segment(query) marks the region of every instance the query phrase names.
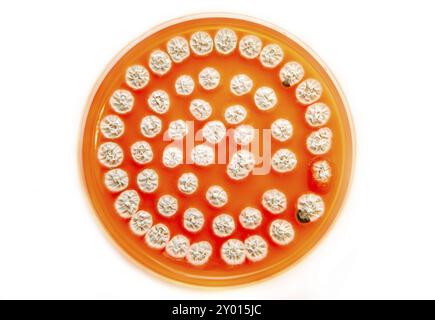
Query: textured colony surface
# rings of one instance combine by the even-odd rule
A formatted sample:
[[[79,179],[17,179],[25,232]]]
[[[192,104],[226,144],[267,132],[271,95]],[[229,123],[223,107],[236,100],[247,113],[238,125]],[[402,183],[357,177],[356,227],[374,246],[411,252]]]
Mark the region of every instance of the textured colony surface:
[[[344,109],[325,73],[321,72],[305,50],[284,35],[251,22],[234,19],[210,19],[197,24],[185,22],[160,31],[142,40],[130,50],[133,54],[123,57],[107,75],[91,107],[94,117],[88,116],[90,135],[95,132],[95,145],[85,163],[85,177],[92,197],[100,199],[101,207],[97,210],[105,225],[128,243],[126,250],[138,260],[158,272],[168,275],[180,280],[198,284],[235,283],[222,280],[227,276],[245,282],[256,274],[261,278],[292,263],[311,247],[315,235],[323,233],[336,214],[330,206],[343,191],[337,189],[338,181],[348,182],[343,172],[349,143],[342,133]]]

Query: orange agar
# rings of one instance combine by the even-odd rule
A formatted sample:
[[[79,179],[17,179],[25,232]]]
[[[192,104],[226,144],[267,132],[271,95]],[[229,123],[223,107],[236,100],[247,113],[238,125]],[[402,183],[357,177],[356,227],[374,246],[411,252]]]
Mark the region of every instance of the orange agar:
[[[119,247],[140,264],[158,274],[177,281],[196,285],[213,286],[237,285],[256,281],[273,275],[292,265],[315,245],[330,227],[342,207],[350,182],[353,163],[353,134],[349,114],[342,93],[326,67],[303,45],[293,37],[273,26],[249,18],[227,15],[200,15],[171,21],[147,33],[124,50],[108,67],[91,96],[83,126],[81,146],[81,164],[84,184],[93,207],[103,226]],[[294,130],[289,140],[281,141],[276,139],[260,142],[260,151],[268,143],[273,154],[280,149],[290,149],[297,158],[297,165],[289,172],[278,172],[272,169],[268,174],[250,174],[242,180],[233,180],[226,173],[227,163],[214,164],[204,167],[184,162],[192,150],[185,146],[183,163],[171,169],[162,163],[163,152],[170,142],[162,138],[172,120],[193,121],[195,133],[209,121],[221,121],[228,130],[238,126],[227,122],[225,118],[226,107],[240,104],[247,110],[246,118],[239,124],[248,125],[260,130],[269,129],[276,119],[288,119]],[[115,202],[121,192],[111,192],[104,183],[105,175],[111,169],[102,165],[98,158],[99,146],[107,142],[115,142],[123,151],[122,163],[115,166],[128,174],[128,186],[123,190],[136,190],[140,199],[137,209],[147,211],[151,216],[153,225],[163,224],[170,232],[170,238],[181,234],[192,244],[206,241],[212,246],[212,252],[205,264],[193,265],[184,257],[172,257],[163,247],[158,249],[148,246],[143,235],[134,234],[129,227],[129,218],[121,217],[115,209]],[[219,52],[215,42],[211,51],[200,57],[190,48],[190,55],[180,61],[173,60],[169,71],[163,73],[149,67],[150,55],[156,50],[167,51],[167,42],[176,37],[183,37],[188,41],[195,32],[207,32],[213,39],[220,29],[231,29],[237,37],[236,49],[228,53]],[[309,126],[306,119],[306,108],[314,103],[305,104],[296,98],[297,86],[307,79],[316,79],[322,87],[321,97],[315,102],[327,105],[330,111],[330,117],[326,124],[318,127]],[[267,244],[267,254],[259,260],[244,258],[240,264],[229,264],[221,255],[221,248],[230,239],[244,241],[251,236],[261,236]],[[274,67],[262,64],[259,57],[248,59],[239,50],[240,39],[251,34],[261,39],[262,47],[277,45],[282,49],[282,60]],[[302,194],[316,194],[322,198],[325,210],[319,218],[307,223],[297,218],[297,201]],[[307,138],[314,132],[326,126],[333,134],[331,149],[317,156],[307,149]],[[270,226],[277,218],[291,223],[295,235],[287,245],[279,244],[270,237]],[[133,90],[125,81],[126,70],[133,65],[142,65],[149,71],[149,81],[143,89]],[[262,206],[263,193],[275,188],[284,194],[287,204],[282,213],[274,214]],[[110,103],[111,96],[118,89],[128,90],[134,98],[133,110],[123,113],[115,112]],[[152,193],[143,193],[136,183],[137,176],[143,169],[153,169],[159,176],[158,188]],[[293,61],[299,63],[304,69],[304,78],[291,86],[280,78],[280,71],[285,64]],[[192,232],[183,227],[183,213],[189,208],[195,208],[204,214],[204,227],[198,232]],[[262,110],[256,106],[254,96],[257,89],[265,86],[275,91],[277,103],[271,110]],[[153,159],[147,163],[139,164],[133,160],[129,148],[138,141],[147,141],[152,149]],[[261,224],[254,229],[245,228],[239,221],[240,212],[247,207],[255,208],[263,214]],[[140,128],[142,119],[152,114],[161,120],[163,130],[153,138],[144,137]],[[211,104],[212,112],[206,121],[196,120],[188,108],[193,99],[203,99]],[[158,113],[148,105],[148,97],[157,90],[163,90],[169,95],[170,107],[163,113]],[[219,236],[213,230],[213,220],[222,213],[232,217],[235,225],[230,236]],[[218,87],[208,90],[201,86],[198,76],[207,66],[219,71],[220,79]],[[99,124],[109,115],[117,115],[124,125],[122,134],[115,130],[114,139],[104,134]],[[231,78],[241,74],[248,75],[252,82],[252,89],[242,95],[236,95],[230,88]],[[184,173],[193,173],[197,178],[199,187],[191,194],[180,192],[176,182]],[[227,202],[221,207],[211,205],[206,198],[207,190],[217,184],[227,193]],[[170,194],[178,201],[176,213],[166,216],[158,212],[159,197]],[[185,96],[177,94],[175,87],[176,80],[183,75],[189,75],[195,83],[193,93]],[[330,167],[331,176],[315,179],[316,168],[313,164],[321,165],[326,162]],[[232,138],[225,137],[224,142]]]

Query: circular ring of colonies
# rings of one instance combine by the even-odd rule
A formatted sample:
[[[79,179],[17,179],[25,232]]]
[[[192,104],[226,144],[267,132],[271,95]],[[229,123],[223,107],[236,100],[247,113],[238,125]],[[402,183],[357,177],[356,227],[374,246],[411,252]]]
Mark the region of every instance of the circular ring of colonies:
[[[80,162],[84,188],[101,225],[122,251],[148,270],[175,281],[202,286],[225,286],[245,284],[272,276],[291,266],[313,248],[330,228],[342,207],[350,185],[354,160],[354,137],[350,114],[343,95],[337,83],[323,62],[299,40],[275,26],[255,19],[227,14],[204,14],[177,19],[160,25],[145,34],[126,48],[109,64],[92,91],[86,108],[81,135]]]

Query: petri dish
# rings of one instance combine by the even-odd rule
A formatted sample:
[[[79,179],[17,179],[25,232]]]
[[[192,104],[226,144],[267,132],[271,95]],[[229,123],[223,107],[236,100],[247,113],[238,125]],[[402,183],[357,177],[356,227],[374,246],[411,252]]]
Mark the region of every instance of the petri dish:
[[[183,283],[204,286],[226,286],[250,283],[272,276],[290,267],[313,248],[331,227],[342,207],[350,186],[354,157],[354,136],[351,118],[345,99],[337,83],[323,62],[298,39],[277,27],[254,18],[228,14],[202,14],[171,20],[149,31],[122,50],[104,71],[91,93],[84,115],[80,147],[80,168],[85,191],[96,214],[104,229],[121,250],[142,266],[160,276]]]

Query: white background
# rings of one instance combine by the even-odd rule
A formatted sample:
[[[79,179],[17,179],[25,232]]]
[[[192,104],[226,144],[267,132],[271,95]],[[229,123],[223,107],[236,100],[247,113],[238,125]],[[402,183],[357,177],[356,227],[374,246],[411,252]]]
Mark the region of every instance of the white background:
[[[187,1],[124,1],[2,1],[0,5],[0,248],[0,298],[185,298],[244,299],[259,298],[435,298],[435,212],[434,208],[435,158],[435,105],[434,101],[435,83],[435,7],[433,1],[275,1],[271,0]],[[296,35],[314,49],[336,75],[349,101],[355,122],[357,137],[357,160],[354,181],[348,202],[333,230],[315,251],[288,272],[259,284],[236,288],[209,290],[170,284],[143,271],[119,253],[103,233],[95,220],[80,186],[77,163],[77,143],[84,104],[96,78],[118,51],[139,35],[159,23],[183,15],[206,11],[224,11],[251,15],[274,23]]]

